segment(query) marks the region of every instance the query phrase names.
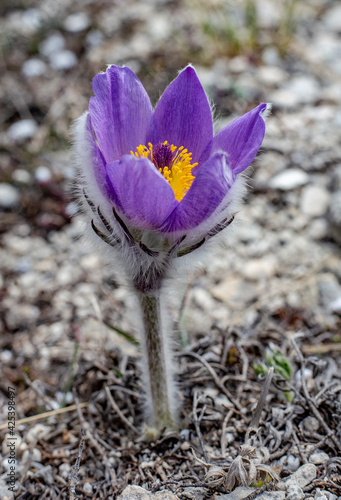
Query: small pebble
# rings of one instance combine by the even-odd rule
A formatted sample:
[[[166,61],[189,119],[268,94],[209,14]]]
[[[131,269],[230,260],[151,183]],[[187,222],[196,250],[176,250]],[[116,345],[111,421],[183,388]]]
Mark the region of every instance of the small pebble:
[[[26,185],[30,183],[31,177],[30,173],[26,170],[22,169],[16,169],[12,174],[12,178],[15,182]]]
[[[272,189],[277,189],[285,191],[294,189],[302,186],[308,183],[310,179],[309,175],[305,172],[301,170],[297,169],[288,169],[278,174],[269,181],[269,187]]]
[[[93,489],[92,485],[88,482],[85,482],[83,486],[83,488],[84,492],[90,495],[94,494],[93,493]]]
[[[35,179],[38,183],[43,184],[47,183],[51,180],[52,176],[51,172],[49,168],[45,166],[40,166],[35,170],[34,175]]]
[[[101,31],[97,30],[91,30],[87,35],[85,39],[85,43],[88,47],[92,48],[97,47],[103,42],[104,38],[104,37]]]
[[[329,191],[320,186],[312,185],[303,188],[301,195],[301,209],[303,213],[309,216],[316,217],[322,216],[326,213],[329,203],[330,199],[330,195]]]
[[[295,472],[298,468],[300,464],[300,460],[299,457],[297,457],[291,454],[287,456],[287,469],[292,472]]]
[[[6,349],[2,351],[1,350],[0,356],[0,360],[5,364],[9,363],[12,360],[13,356],[12,351]]]
[[[36,122],[31,119],[26,119],[18,121],[10,126],[7,132],[9,138],[14,141],[18,142],[22,142],[33,137],[38,127]]]
[[[69,50],[63,50],[58,52],[57,52],[50,56],[50,63],[53,68],[57,70],[68,70],[72,68],[77,65],[78,60],[76,54],[73,52]]]
[[[73,33],[77,33],[83,31],[88,28],[91,24],[91,20],[90,18],[86,13],[82,12],[78,12],[70,15],[65,19],[64,23],[64,27],[66,31]]]
[[[45,62],[38,58],[31,58],[24,62],[21,69],[22,74],[26,77],[29,78],[39,77],[45,74],[47,70],[47,66]]]
[[[316,452],[309,456],[309,462],[314,464],[317,465],[325,464],[329,459],[329,457],[325,452],[321,451],[320,452]]]
[[[27,432],[25,439],[29,444],[35,444],[38,440],[39,439],[43,439],[51,432],[51,428],[45,425],[38,423],[40,424],[37,424]]]
[[[51,34],[40,44],[39,48],[39,52],[46,57],[50,57],[51,56],[55,53],[64,49],[65,45],[65,40],[62,34],[58,32],[56,32]]]
[[[316,478],[317,474],[317,467],[313,464],[304,464],[285,481],[287,488],[292,485],[296,485],[302,488],[308,485]]]
[[[20,198],[19,190],[15,187],[8,183],[0,183],[0,208],[2,208],[9,209],[14,207],[19,204]]]
[[[286,500],[303,500],[305,497],[305,495],[301,487],[295,484],[292,484],[288,486],[286,496]]]
[[[62,478],[67,479],[69,475],[71,468],[70,464],[68,463],[62,463],[59,467],[59,474],[60,474]]]

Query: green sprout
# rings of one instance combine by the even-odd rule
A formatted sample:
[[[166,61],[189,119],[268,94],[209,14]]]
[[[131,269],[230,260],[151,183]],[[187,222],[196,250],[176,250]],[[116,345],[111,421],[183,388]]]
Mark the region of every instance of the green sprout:
[[[268,372],[270,367],[274,367],[274,372],[278,374],[282,377],[287,381],[291,381],[292,372],[292,368],[290,363],[287,357],[279,350],[272,347],[268,347],[265,352],[264,362],[256,363],[253,364],[254,371],[257,375],[266,376]],[[290,391],[283,390],[283,393],[288,402],[292,402],[294,394]]]

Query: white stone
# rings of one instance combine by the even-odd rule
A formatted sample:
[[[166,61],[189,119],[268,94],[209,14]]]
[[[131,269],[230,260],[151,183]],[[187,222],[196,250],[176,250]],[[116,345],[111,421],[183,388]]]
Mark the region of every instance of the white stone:
[[[92,495],[93,493],[93,488],[91,484],[92,483],[86,482],[85,482],[83,486],[83,489],[87,494]]]
[[[247,279],[252,281],[256,281],[269,278],[273,276],[276,270],[277,263],[275,256],[268,255],[263,258],[255,259],[251,259],[245,262],[245,264],[242,268],[242,275]]]
[[[12,360],[13,356],[13,354],[11,350],[5,349],[0,354],[0,360],[5,364]]]
[[[78,61],[77,57],[75,53],[69,50],[62,50],[60,51],[55,53],[50,56],[50,63],[53,68],[57,70],[67,70],[72,68],[76,65]]]
[[[89,16],[85,13],[83,12],[79,12],[70,15],[65,19],[64,23],[64,27],[66,31],[73,33],[77,33],[86,30],[91,24],[91,20]]]
[[[36,462],[40,463],[42,458],[42,454],[40,450],[37,448],[33,448],[32,453],[32,460]]]
[[[21,70],[22,74],[28,78],[38,77],[41,76],[46,73],[47,69],[47,66],[45,62],[38,58],[33,58],[26,60],[23,64]]]
[[[297,98],[299,103],[314,103],[319,96],[320,90],[319,86],[316,80],[310,76],[300,75],[291,79],[286,86],[286,89],[293,93]]]
[[[39,183],[43,184],[48,182],[50,181],[52,176],[49,168],[45,166],[41,166],[36,169],[34,174],[35,180]]]
[[[339,314],[341,314],[341,295],[340,297],[336,299],[330,303],[328,308],[331,312]]]
[[[30,173],[26,170],[22,169],[15,169],[12,175],[12,179],[17,182],[23,184],[29,184],[31,177]]]
[[[7,133],[9,138],[14,141],[20,142],[32,138],[36,131],[38,127],[35,121],[31,119],[25,119],[14,123],[9,128]]]
[[[329,234],[329,228],[328,223],[326,219],[321,217],[316,219],[312,220],[310,225],[308,229],[309,236],[313,239],[316,240],[322,239],[328,236]]]
[[[294,189],[304,185],[308,183],[310,179],[309,175],[305,172],[301,170],[292,168],[294,169],[288,169],[278,174],[272,178],[269,182],[269,187],[272,189],[277,189],[285,191]]]
[[[333,7],[328,10],[327,11],[323,18],[324,23],[325,23],[330,30],[338,32],[341,32],[341,5],[336,3]]]
[[[9,447],[13,445],[14,442],[14,446],[16,450],[17,449],[21,446],[22,438],[18,435],[11,436],[11,434],[7,433],[4,438],[2,444],[2,455],[5,456],[10,455],[10,451],[11,451]]]
[[[278,85],[282,83],[287,79],[287,75],[282,69],[277,66],[262,66],[258,71],[257,75],[260,81],[265,84],[272,85]]]
[[[20,195],[18,189],[8,183],[0,183],[0,208],[11,208],[15,206],[19,203],[20,199]]]
[[[62,34],[58,32],[56,32],[51,34],[40,44],[39,48],[39,52],[46,57],[50,57],[51,56],[55,53],[60,51],[64,49],[65,45],[65,40]]]
[[[298,96],[296,95],[288,89],[284,88],[280,88],[271,93],[269,97],[269,101],[280,108],[288,109],[292,109],[298,106],[299,102]]]
[[[321,186],[314,185],[310,185],[305,187],[302,191],[301,202],[301,209],[303,213],[309,216],[316,217],[322,216],[326,213],[329,203],[330,199],[330,195],[329,191],[325,188]]]

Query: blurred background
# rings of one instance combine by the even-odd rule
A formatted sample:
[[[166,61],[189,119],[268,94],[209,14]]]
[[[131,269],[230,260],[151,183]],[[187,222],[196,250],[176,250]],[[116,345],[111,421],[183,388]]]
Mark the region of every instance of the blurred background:
[[[80,365],[91,367],[102,356],[109,358],[118,347],[128,356],[138,354],[132,337],[136,334],[136,318],[131,313],[133,301],[116,274],[78,238],[81,230],[77,217],[71,221],[68,188],[74,175],[70,153],[70,131],[73,121],[87,109],[93,76],[109,64],[126,65],[136,72],[154,103],[181,68],[192,62],[215,108],[216,130],[263,101],[274,103],[264,144],[253,166],[248,169],[249,191],[229,246],[215,254],[202,272],[192,277],[186,292],[179,286],[173,304],[170,300],[182,345],[235,325],[248,337],[256,334],[263,343],[273,342],[287,354],[290,336],[300,330],[305,354],[328,354],[340,366],[341,265],[340,260],[341,228],[341,3],[335,0],[115,0],[54,0],[36,1],[2,0],[0,6],[0,323],[0,366],[4,387],[9,381],[20,389],[17,400],[20,418],[37,412],[37,396],[22,375],[41,382],[41,389],[53,407],[72,401],[71,387],[74,373]],[[180,319],[176,308],[181,299],[183,307]],[[276,338],[279,327],[286,333]]]

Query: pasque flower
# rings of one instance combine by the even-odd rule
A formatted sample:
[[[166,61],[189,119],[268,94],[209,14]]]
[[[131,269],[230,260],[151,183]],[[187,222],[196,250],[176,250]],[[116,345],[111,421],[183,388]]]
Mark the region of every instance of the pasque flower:
[[[210,104],[194,69],[190,66],[186,67],[166,89],[154,110],[146,92],[136,75],[127,67],[110,66],[106,72],[95,76],[93,83],[94,96],[90,98],[89,111],[80,118],[75,127],[74,154],[80,176],[77,184],[79,196],[95,240],[112,248],[115,256],[113,260],[120,262],[133,286],[138,291],[144,326],[144,357],[150,360],[145,369],[146,386],[149,394],[150,422],[158,428],[175,422],[174,387],[170,381],[172,368],[167,355],[170,350],[168,335],[163,332],[162,307],[160,295],[165,278],[170,276],[178,261],[187,261],[209,246],[204,244],[219,239],[227,226],[232,222],[242,190],[242,172],[251,164],[261,145],[265,131],[265,114],[269,106],[262,104],[231,123],[214,136]],[[163,351],[159,361],[155,362],[158,355],[155,351]],[[160,368],[155,372],[154,364],[160,362]],[[160,393],[167,394],[168,402]]]

